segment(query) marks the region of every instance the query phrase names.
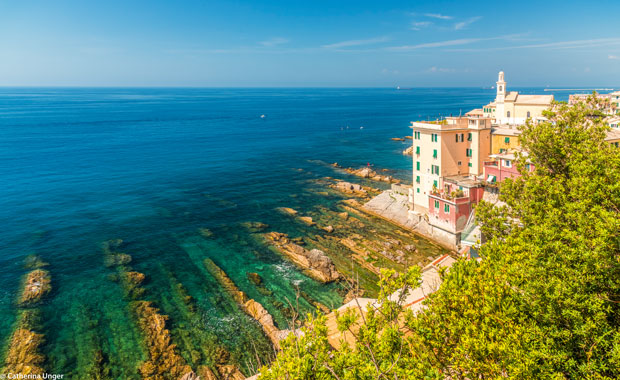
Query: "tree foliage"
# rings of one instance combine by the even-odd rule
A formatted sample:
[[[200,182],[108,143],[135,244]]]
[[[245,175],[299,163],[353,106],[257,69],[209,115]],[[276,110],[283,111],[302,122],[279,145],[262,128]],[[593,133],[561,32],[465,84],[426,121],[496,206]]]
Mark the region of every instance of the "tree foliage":
[[[520,154],[517,160],[522,177],[503,181],[499,198],[506,204],[501,207],[482,202],[477,208],[477,218],[488,240],[480,247],[481,261],[459,260],[444,277],[442,287],[426,301],[427,308],[416,315],[403,309],[398,300],[390,300],[387,295],[397,289],[415,286],[419,274],[414,271],[397,277],[387,271],[382,277],[380,307],[368,313],[359,330],[356,344],[333,349],[328,345],[325,317],[319,316],[308,324],[302,337],[289,337],[271,368],[263,368],[261,379],[474,379],[618,379],[620,373],[620,151],[604,140],[607,130],[593,98],[587,103],[571,106],[558,103],[545,113],[548,122],[526,125],[522,130],[521,145],[528,154]],[[345,313],[339,316],[339,328],[346,331],[357,322],[356,314]],[[534,172],[525,170],[526,163],[535,165]]]

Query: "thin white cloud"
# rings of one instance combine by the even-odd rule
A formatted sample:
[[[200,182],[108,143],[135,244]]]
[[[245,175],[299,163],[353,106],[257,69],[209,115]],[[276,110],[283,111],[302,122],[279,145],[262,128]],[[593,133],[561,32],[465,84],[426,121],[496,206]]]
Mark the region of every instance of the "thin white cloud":
[[[290,40],[286,38],[280,37],[277,37],[267,40],[259,42],[260,45],[267,47],[272,47],[288,43]]]
[[[620,60],[620,57],[619,56],[611,55],[612,54],[608,55],[608,59],[613,60]]]
[[[443,73],[452,73],[456,72],[456,69],[452,68],[443,68],[434,66],[428,69],[429,72],[438,73],[436,72]]]
[[[388,37],[378,37],[374,38],[368,39],[350,40],[320,46],[323,48],[330,49],[337,49],[356,46],[375,44],[388,41]]]
[[[412,45],[408,45],[388,47],[387,50],[392,51],[408,51],[420,49],[450,46],[464,45],[473,43],[486,39],[476,38],[470,38],[468,39],[461,39],[442,41]]]
[[[490,48],[456,49],[451,49],[455,51],[491,51],[502,50],[523,49],[536,49],[540,48],[561,50],[559,49],[578,49],[609,46],[620,45],[620,38],[616,37],[611,38],[607,38],[584,40],[579,40],[565,41],[531,44],[522,45],[502,46]]]
[[[501,40],[509,41],[514,39],[521,35],[517,34],[512,34],[510,35],[504,35],[492,37],[480,38],[469,38],[449,40],[426,43],[419,44],[413,45],[407,45],[387,47],[385,50],[397,52],[403,52],[421,49],[453,46],[466,45],[482,41]]]
[[[445,20],[449,20],[453,19],[453,16],[444,15],[437,13],[426,13],[425,15],[426,17],[440,19]]]
[[[473,23],[481,19],[483,17],[479,16],[477,16],[468,19],[464,21],[458,22],[454,24],[454,28],[455,30],[459,30],[463,29],[467,27]]]
[[[432,22],[428,21],[420,21],[416,22],[412,22],[411,25],[411,30],[419,31],[420,30],[429,26],[433,24]]]

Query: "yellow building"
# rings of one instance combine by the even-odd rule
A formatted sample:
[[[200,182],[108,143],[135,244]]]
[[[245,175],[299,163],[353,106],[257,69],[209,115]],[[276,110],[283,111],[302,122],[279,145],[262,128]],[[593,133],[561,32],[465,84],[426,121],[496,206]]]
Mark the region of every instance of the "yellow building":
[[[507,126],[499,126],[492,129],[491,146],[491,154],[499,154],[514,150],[520,146],[519,137],[521,132],[517,129],[513,127]]]
[[[536,120],[542,118],[542,112],[549,108],[554,99],[553,95],[522,95],[515,91],[508,92],[504,76],[504,72],[500,70],[496,89],[497,92],[495,101],[483,108],[488,108],[492,111],[484,114],[485,116],[494,117],[496,124],[524,124],[527,119]]]
[[[434,187],[439,188],[443,187],[442,178],[448,176],[461,175],[466,176],[471,175],[480,176],[483,172],[483,162],[488,159],[491,148],[491,119],[482,117],[451,117],[437,122],[412,122],[413,136],[413,196],[414,210],[425,211],[428,207],[428,196]]]

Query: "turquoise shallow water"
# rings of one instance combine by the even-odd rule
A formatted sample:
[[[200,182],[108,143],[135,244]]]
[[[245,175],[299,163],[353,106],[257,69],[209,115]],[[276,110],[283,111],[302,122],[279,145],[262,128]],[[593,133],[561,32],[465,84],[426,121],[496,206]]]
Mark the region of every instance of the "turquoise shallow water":
[[[131,268],[147,275],[143,299],[150,300],[168,316],[172,336],[186,361],[194,366],[191,350],[211,344],[221,345],[231,352],[232,361],[243,366],[259,351],[266,359],[271,349],[259,326],[251,322],[202,265],[207,256],[217,263],[244,292],[264,305],[282,327],[287,317],[280,304],[294,298],[297,285],[318,302],[335,308],[343,301],[336,285],[320,285],[261,244],[240,223],[256,220],[269,224],[271,229],[302,237],[307,231],[305,226],[296,224],[273,209],[284,206],[303,211],[332,206],[338,199],[322,197],[309,190],[319,190],[314,180],[335,174],[327,164],[336,161],[345,166],[362,166],[369,162],[402,179],[409,180],[410,159],[400,153],[407,145],[389,139],[410,134],[409,121],[465,112],[494,98],[492,89],[421,89],[398,91],[391,89],[18,89],[0,88],[0,207],[0,316],[0,341],[7,342],[16,321],[16,299],[25,256],[35,253],[49,263],[53,289],[42,305],[45,368],[75,378],[85,378],[97,352],[111,367],[110,378],[137,378],[136,365],[148,356],[119,283],[111,280],[116,270],[104,267],[101,242],[111,239],[123,239],[122,251],[132,255]],[[261,294],[248,279],[246,272],[259,272],[272,295]],[[178,295],[179,283],[193,299],[191,311],[186,310]],[[206,238],[198,230],[207,227],[214,235]],[[300,309],[310,311],[313,307],[302,299]]]

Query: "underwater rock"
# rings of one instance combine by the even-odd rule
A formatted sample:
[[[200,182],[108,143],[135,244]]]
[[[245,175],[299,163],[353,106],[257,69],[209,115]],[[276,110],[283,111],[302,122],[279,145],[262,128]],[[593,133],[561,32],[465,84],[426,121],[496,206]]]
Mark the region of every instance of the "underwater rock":
[[[340,274],[336,269],[331,259],[323,252],[317,249],[309,251],[302,247],[296,244],[291,242],[287,235],[279,232],[270,232],[265,234],[265,238],[283,254],[293,261],[297,265],[306,271],[309,276],[321,282],[330,282],[340,278]]]
[[[249,299],[245,293],[237,288],[235,284],[222,269],[213,262],[213,260],[207,258],[203,261],[206,268],[217,281],[222,285],[238,304],[243,305]]]
[[[102,243],[102,248],[105,254],[110,253],[111,253],[118,249],[123,244],[123,240],[121,239],[112,239]]]
[[[207,228],[199,228],[198,230],[200,234],[201,235],[206,238],[210,238],[214,235],[212,231]]]
[[[343,212],[336,214],[341,218],[345,220],[347,220],[349,216],[350,215],[346,212]]]
[[[277,208],[277,210],[283,213],[290,215],[296,215],[298,212],[295,210],[291,208],[285,207],[281,207]]]
[[[46,266],[49,265],[48,263],[43,261],[38,255],[34,254],[29,254],[24,260],[24,267],[27,269],[38,269]]]
[[[131,262],[132,258],[130,255],[122,253],[110,253],[105,255],[104,260],[104,264],[106,267],[110,267],[122,265],[125,265]]]
[[[291,241],[296,244],[301,245],[305,245],[305,242],[302,237],[297,237],[293,238],[290,238]]]
[[[328,225],[328,226],[321,228],[325,231],[329,233],[332,233],[334,231],[334,227],[330,225]]]
[[[305,216],[301,216],[303,217],[299,217],[299,220],[310,226],[316,225],[315,224],[315,223],[312,218],[313,217]]]
[[[133,301],[132,307],[137,317],[139,326],[144,335],[149,353],[149,359],[140,366],[139,371],[143,378],[162,379],[166,379],[170,378],[177,379],[186,374],[192,372],[191,368],[187,365],[185,361],[175,350],[176,346],[171,343],[171,336],[169,331],[166,327],[167,316],[159,314],[159,310],[152,306],[151,302],[145,301]]]
[[[21,305],[30,304],[38,302],[46,294],[50,292],[51,288],[51,277],[48,271],[40,269],[36,269],[28,273],[25,278],[22,293],[18,303]]]
[[[270,226],[266,224],[261,222],[244,222],[243,224],[242,222],[242,226],[246,228],[252,232],[259,232],[264,230],[268,228]]]
[[[261,277],[258,273],[252,272],[246,272],[246,275],[249,280],[255,285],[257,286],[261,286],[263,282],[263,281]]]
[[[13,334],[11,338],[5,360],[5,365],[2,369],[2,373],[6,373],[29,375],[34,376],[31,378],[41,378],[45,372],[41,365],[45,362],[45,357],[39,352],[39,348],[44,340],[43,335],[34,332],[24,328],[18,328]]]

